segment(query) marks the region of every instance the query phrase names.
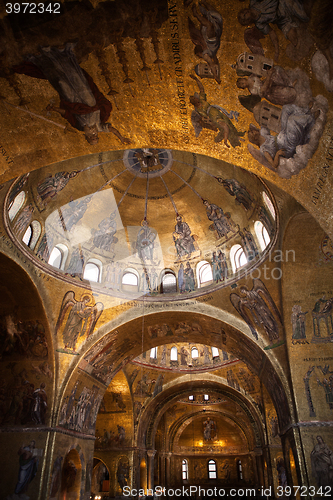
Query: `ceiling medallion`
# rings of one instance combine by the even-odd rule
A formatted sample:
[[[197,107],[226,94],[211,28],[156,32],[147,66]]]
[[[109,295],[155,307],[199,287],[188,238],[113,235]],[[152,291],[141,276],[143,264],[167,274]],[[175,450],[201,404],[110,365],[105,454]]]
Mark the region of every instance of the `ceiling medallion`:
[[[171,150],[150,148],[140,148],[138,149],[132,149],[124,151],[123,162],[127,169],[133,173],[136,177],[147,178],[147,177],[152,178],[164,175],[170,168],[173,162]]]

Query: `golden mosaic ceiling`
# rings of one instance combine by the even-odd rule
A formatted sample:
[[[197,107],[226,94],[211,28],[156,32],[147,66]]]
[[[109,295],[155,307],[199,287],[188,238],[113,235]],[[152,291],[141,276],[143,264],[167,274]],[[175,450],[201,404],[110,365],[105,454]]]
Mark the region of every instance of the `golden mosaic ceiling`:
[[[221,161],[191,154],[161,149],[129,149],[127,151],[101,154],[97,163],[94,155],[50,166],[24,176],[14,183],[7,197],[6,215],[9,232],[16,243],[36,265],[68,281],[81,281],[83,285],[103,288],[106,292],[127,294],[132,297],[150,294],[155,296],[166,272],[178,277],[178,293],[185,295],[206,284],[210,289],[228,284],[239,277],[242,272],[258,265],[274,242],[278,222],[273,200],[268,188],[254,175]],[[246,250],[241,272],[231,267],[231,253],[241,244]],[[207,279],[193,276],[207,260],[213,264]],[[87,264],[100,267],[100,274],[96,279],[85,272]],[[266,241],[258,240],[257,223],[265,231]],[[122,283],[117,277],[123,272]],[[128,279],[123,277],[128,271]]]
[[[168,1],[158,0],[153,5],[145,0],[91,2],[66,1],[60,4],[59,11],[30,14],[2,5],[1,10],[1,109],[1,131],[0,180],[4,181],[58,161],[104,151],[124,149],[124,143],[133,148],[162,148],[194,152],[217,158],[249,170],[271,181],[291,194],[316,217],[329,235],[332,231],[331,220],[326,213],[332,213],[331,178],[330,174],[332,125],[330,106],[332,101],[332,26],[330,2],[317,0],[301,4],[296,0],[290,2],[281,19],[276,13],[266,13],[258,1],[256,14],[246,27],[238,12],[247,5],[229,1],[208,3],[191,0]],[[251,123],[264,132],[261,136],[249,127]],[[264,137],[266,148],[258,148]],[[85,133],[92,124],[97,128]]]

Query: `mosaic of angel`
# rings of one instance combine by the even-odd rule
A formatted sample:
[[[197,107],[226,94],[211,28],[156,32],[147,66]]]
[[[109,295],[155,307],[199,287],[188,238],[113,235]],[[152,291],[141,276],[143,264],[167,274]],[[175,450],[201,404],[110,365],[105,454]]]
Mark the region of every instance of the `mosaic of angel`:
[[[56,334],[62,330],[62,335],[66,350],[70,350],[75,352],[78,338],[87,335],[88,338],[93,332],[96,324],[104,308],[103,303],[99,302],[95,304],[91,295],[87,294],[82,295],[81,300],[76,300],[74,291],[68,291],[65,295],[62,302],[56,327]]]
[[[253,287],[250,291],[247,286],[240,286],[240,295],[233,293],[230,296],[231,303],[243,318],[248,325],[253,336],[258,339],[257,329],[262,327],[268,336],[271,344],[275,344],[279,339],[281,320],[280,314],[271,296],[264,283],[259,279],[253,279]]]

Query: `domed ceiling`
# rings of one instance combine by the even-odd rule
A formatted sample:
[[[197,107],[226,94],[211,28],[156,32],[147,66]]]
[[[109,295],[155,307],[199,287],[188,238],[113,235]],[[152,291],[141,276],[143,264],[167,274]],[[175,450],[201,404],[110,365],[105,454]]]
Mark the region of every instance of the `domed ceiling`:
[[[87,156],[47,167],[23,176],[14,183],[7,196],[6,213],[8,231],[15,242],[37,266],[64,280],[99,289],[107,293],[130,297],[163,297],[167,293],[169,300],[172,295],[193,295],[200,292],[229,284],[256,266],[264,259],[276,236],[278,223],[273,199],[267,186],[254,175],[221,161],[193,154],[163,149],[142,148]]]
[[[332,124],[331,113],[333,81],[332,34],[332,9],[329,0],[284,1],[282,12],[277,1],[268,8],[265,2],[250,2],[181,0],[176,1],[158,0],[152,3],[146,0],[64,0],[44,8],[42,2],[34,12],[25,12],[19,3],[5,2],[0,9],[1,83],[1,126],[0,183],[25,173],[64,160],[104,151],[147,147],[186,151],[208,155],[241,167],[271,181],[296,198],[320,223],[331,237],[331,220],[327,220],[326,213],[332,211],[330,168],[332,144]],[[117,180],[118,189],[127,187],[125,176]],[[180,184],[180,179],[173,178],[175,190]],[[141,209],[139,225],[145,214]]]

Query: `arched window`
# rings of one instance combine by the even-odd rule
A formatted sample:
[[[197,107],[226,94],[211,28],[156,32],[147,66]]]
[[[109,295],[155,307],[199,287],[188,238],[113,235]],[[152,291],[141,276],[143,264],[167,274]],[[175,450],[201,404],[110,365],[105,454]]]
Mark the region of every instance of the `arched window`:
[[[66,245],[60,244],[58,244],[53,248],[48,260],[48,264],[49,264],[54,267],[61,270],[64,270],[65,264],[67,257],[68,253],[68,249]]]
[[[174,346],[171,348],[170,355],[170,360],[173,361],[177,361],[178,359],[178,351],[176,346]]]
[[[150,358],[155,359],[157,359],[157,347],[155,347],[151,349],[150,354]]]
[[[230,251],[230,256],[233,272],[235,273],[237,269],[243,266],[247,263],[247,259],[244,250],[241,245],[238,244],[233,246],[232,247]]]
[[[86,266],[85,266],[83,278],[90,281],[97,282],[99,281],[100,270],[97,264],[90,262],[88,262]]]
[[[199,356],[199,352],[197,348],[196,347],[192,347],[191,352],[191,358],[193,359],[197,359]]]
[[[165,272],[162,278],[161,287],[161,293],[175,293],[177,290],[176,276],[175,275],[172,271],[165,271]]]
[[[209,262],[205,261],[200,261],[198,264],[196,269],[198,286],[200,286],[198,287],[204,286],[212,282],[213,281],[212,268]]]
[[[194,395],[189,395],[189,399],[188,397],[189,401],[194,401]]]
[[[209,460],[208,463],[208,478],[211,479],[217,479],[217,469],[216,462],[213,460]]]
[[[257,237],[262,251],[267,247],[270,242],[270,238],[268,233],[265,227],[262,223],[261,221],[257,221],[254,223],[254,227],[255,233]]]
[[[12,204],[8,211],[9,219],[12,221],[15,217],[19,211],[22,207],[24,203],[26,196],[24,191],[21,191],[14,199]]]
[[[101,276],[102,264],[99,260],[95,259],[90,259],[85,266],[83,276],[84,279],[94,282],[98,282],[97,283],[101,281]]]
[[[22,238],[23,243],[25,243],[29,248],[31,243],[33,232],[32,227],[33,226],[29,225],[26,230]]]
[[[137,292],[139,289],[139,275],[137,271],[133,268],[128,268],[124,271],[121,282],[122,284],[122,291],[126,292]]]
[[[27,246],[33,250],[35,247],[40,235],[41,231],[41,226],[39,222],[35,220],[29,225],[24,234],[22,240]]]
[[[138,277],[135,270],[130,269],[126,269],[122,277],[122,284],[125,285],[138,286]]]
[[[183,459],[182,462],[182,479],[184,480],[188,480],[188,461],[185,459]]]
[[[238,479],[242,480],[243,479],[243,475],[242,466],[241,460],[237,460],[237,469]]]
[[[219,352],[218,348],[214,347],[211,348],[212,352],[212,357],[214,358],[219,357]]]
[[[209,395],[208,394],[204,394],[203,399],[205,400],[203,401],[208,401],[209,399]]]
[[[60,267],[62,259],[62,253],[59,248],[55,247],[53,248],[48,261],[48,264],[59,269],[60,269]]]
[[[35,220],[31,222],[32,230],[32,236],[29,247],[30,247],[33,251],[35,247],[37,242],[39,239],[41,232],[41,224],[37,221]],[[66,256],[67,258],[67,253]]]
[[[262,196],[265,204],[267,207],[273,218],[275,221],[276,216],[274,206],[271,200],[267,194],[265,193],[267,192],[262,192]]]

